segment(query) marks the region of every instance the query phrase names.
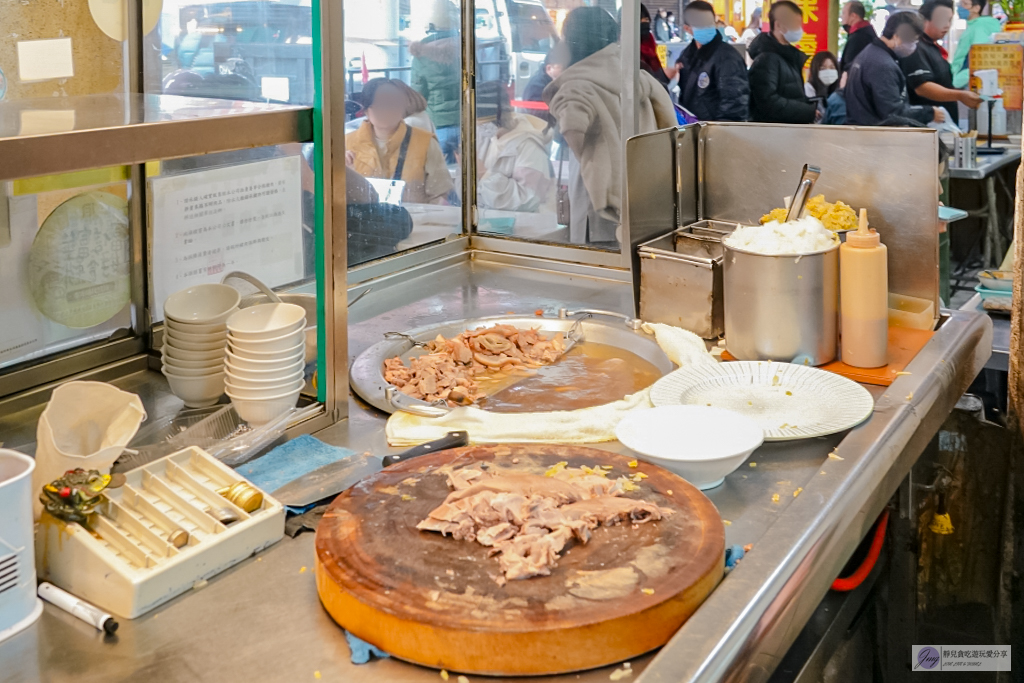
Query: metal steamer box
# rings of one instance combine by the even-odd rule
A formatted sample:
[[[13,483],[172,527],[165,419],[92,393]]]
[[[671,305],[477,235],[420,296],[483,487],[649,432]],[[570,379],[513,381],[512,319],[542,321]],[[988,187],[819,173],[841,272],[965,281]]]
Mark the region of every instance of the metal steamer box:
[[[638,245],[640,265],[640,317],[645,321],[669,324],[689,330],[705,339],[716,338],[724,332],[723,284],[723,255],[722,238],[735,228],[735,224],[712,221],[699,221]]]

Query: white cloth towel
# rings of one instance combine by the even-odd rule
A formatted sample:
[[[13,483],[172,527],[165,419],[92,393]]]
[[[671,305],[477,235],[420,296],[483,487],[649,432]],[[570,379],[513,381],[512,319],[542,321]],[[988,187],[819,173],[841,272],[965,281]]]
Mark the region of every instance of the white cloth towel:
[[[429,418],[398,411],[390,417],[386,426],[386,434],[389,445],[397,447],[415,445],[443,437],[448,431],[468,431],[471,443],[597,443],[615,440],[615,429],[619,421],[630,411],[652,407],[649,388],[617,401],[584,409],[538,413],[493,413],[473,407],[456,408],[443,417]],[[645,323],[642,329],[652,335],[671,361],[680,367],[717,363],[706,349],[705,342],[692,332],[665,324]]]

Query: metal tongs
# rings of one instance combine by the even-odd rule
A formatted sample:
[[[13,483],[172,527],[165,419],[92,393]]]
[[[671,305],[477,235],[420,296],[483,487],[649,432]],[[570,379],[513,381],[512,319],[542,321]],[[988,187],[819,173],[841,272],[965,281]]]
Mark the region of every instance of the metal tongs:
[[[804,209],[813,189],[815,183],[821,173],[821,169],[816,166],[812,166],[805,164],[803,167],[801,178],[797,189],[793,196],[786,218],[786,222],[798,219],[802,216]]]

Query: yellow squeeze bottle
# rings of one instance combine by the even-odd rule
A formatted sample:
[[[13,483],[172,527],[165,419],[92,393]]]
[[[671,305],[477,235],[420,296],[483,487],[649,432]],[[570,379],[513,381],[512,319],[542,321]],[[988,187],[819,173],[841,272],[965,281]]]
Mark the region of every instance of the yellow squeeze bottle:
[[[875,368],[887,365],[888,327],[888,301],[887,250],[876,231],[868,228],[866,209],[860,209],[859,229],[855,232],[847,233],[846,240],[840,247],[840,278],[841,340],[841,360],[848,365],[863,368]]]

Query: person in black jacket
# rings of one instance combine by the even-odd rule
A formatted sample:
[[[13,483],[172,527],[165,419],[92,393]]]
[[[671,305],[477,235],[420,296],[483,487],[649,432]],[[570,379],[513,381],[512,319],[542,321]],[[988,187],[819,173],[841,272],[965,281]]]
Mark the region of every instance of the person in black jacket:
[[[721,35],[716,29],[716,19],[713,6],[704,0],[692,0],[683,11],[684,29],[693,36],[693,40],[681,54],[679,60],[682,64],[679,79],[680,90],[679,103],[702,121],[746,121],[749,113],[749,86],[746,65],[739,52],[724,42]]]
[[[859,53],[873,41],[878,36],[870,22],[866,20],[866,8],[860,0],[851,0],[842,6],[840,18],[843,29],[849,34],[840,59],[840,74],[849,70]]]
[[[802,21],[802,9],[790,0],[778,0],[772,3],[769,13],[770,32],[758,35],[749,46],[748,54],[754,59],[749,71],[751,120],[759,122],[800,124],[813,122],[821,116],[815,104],[809,101],[805,95],[802,69],[807,56],[794,45],[803,38]]]
[[[854,62],[850,69],[844,94],[847,105],[847,125],[890,125],[893,121],[910,119],[921,124],[945,121],[946,111],[940,107],[910,105],[907,100],[906,79],[899,65],[899,59],[908,57],[916,51],[918,40],[923,31],[923,22],[916,12],[905,11],[894,13],[888,18],[881,37],[864,49]]]
[[[958,101],[973,109],[977,109],[982,101],[979,95],[973,91],[954,89],[952,71],[946,51],[937,41],[942,40],[948,32],[955,14],[953,0],[928,0],[918,9],[924,21],[924,30],[915,53],[899,62],[906,77],[910,103],[916,105],[943,106],[955,123],[959,118]]]

